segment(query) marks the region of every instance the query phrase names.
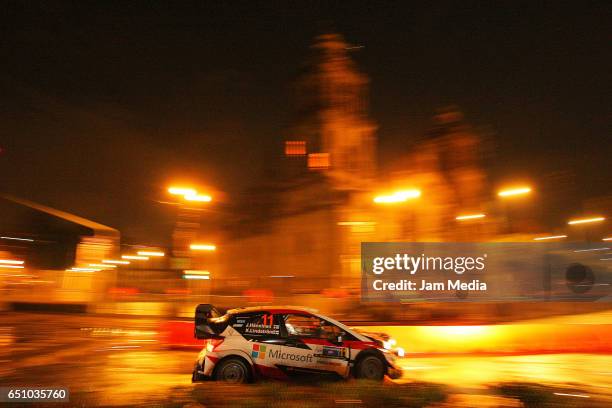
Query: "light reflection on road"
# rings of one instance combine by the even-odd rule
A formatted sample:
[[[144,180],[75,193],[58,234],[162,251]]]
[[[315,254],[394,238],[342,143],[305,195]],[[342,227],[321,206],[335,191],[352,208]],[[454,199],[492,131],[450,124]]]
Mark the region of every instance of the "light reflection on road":
[[[506,382],[532,382],[549,385],[582,384],[588,387],[600,387],[604,389],[612,389],[612,355],[590,354],[545,354],[541,355],[507,356],[449,356],[414,358],[406,358],[399,360],[399,365],[406,371],[401,381],[420,381],[435,382],[468,387],[483,387],[487,384]]]

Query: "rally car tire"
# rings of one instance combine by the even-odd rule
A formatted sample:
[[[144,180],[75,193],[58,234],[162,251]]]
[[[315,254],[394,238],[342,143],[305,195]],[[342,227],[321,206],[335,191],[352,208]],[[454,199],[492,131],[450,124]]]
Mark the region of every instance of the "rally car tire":
[[[370,355],[365,357],[359,361],[356,367],[355,373],[357,378],[363,379],[380,381],[383,380],[386,371],[385,364],[378,356]]]
[[[229,359],[222,360],[215,369],[215,379],[222,382],[238,384],[242,383],[246,383],[249,381],[250,373],[248,366],[239,358],[227,358]]]

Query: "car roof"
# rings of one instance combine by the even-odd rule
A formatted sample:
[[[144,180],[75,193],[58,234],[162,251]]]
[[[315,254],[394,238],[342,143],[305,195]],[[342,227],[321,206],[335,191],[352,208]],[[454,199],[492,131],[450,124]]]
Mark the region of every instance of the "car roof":
[[[311,313],[315,314],[319,312],[315,309],[299,306],[254,306],[250,307],[244,307],[227,310],[227,314],[247,313],[252,312],[264,311],[272,313],[285,313],[302,312]]]

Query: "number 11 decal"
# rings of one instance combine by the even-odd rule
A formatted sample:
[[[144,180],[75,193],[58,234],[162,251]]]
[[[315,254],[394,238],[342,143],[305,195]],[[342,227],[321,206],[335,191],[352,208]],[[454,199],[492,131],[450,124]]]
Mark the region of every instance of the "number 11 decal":
[[[263,318],[263,325],[266,326],[270,326],[270,328],[273,324],[273,315],[264,315]]]

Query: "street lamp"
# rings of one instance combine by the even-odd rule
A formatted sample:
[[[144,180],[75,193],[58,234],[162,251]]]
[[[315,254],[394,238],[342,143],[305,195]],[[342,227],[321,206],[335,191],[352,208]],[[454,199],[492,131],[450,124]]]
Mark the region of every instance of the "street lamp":
[[[556,236],[551,236],[537,237],[533,239],[534,241],[551,240],[558,239],[562,239],[567,238],[567,235],[554,235]]]
[[[605,217],[599,216],[595,216],[593,217],[573,219],[568,221],[567,224],[569,225],[581,227],[585,237],[585,239],[588,243],[591,239],[590,238],[592,231],[592,225],[598,223],[605,221]]]
[[[130,264],[130,261],[122,260],[102,260],[102,263],[105,264],[124,265]]]
[[[152,257],[164,257],[165,255],[165,253],[161,251],[155,251],[141,250],[143,251],[138,251],[137,254],[141,256]]]
[[[477,213],[479,214],[469,214],[457,216],[455,219],[458,221],[470,220],[475,219],[479,219],[484,218],[487,216],[486,215],[482,213]]]
[[[201,193],[195,188],[191,186],[172,186],[167,189],[170,194],[183,197],[180,203],[174,203],[179,205],[179,209],[173,233],[172,253],[176,256],[190,256],[190,254],[185,250],[188,244],[189,237],[195,237],[200,226],[200,220],[202,208],[198,203],[208,203],[212,201],[211,195]],[[189,219],[189,222],[182,222],[182,219]]]
[[[147,256],[135,255],[122,255],[121,257],[122,259],[131,260],[149,260],[149,257]]]
[[[568,221],[568,225],[586,224],[600,222],[604,221],[606,219],[603,217],[593,217],[589,218],[586,218],[570,220]]]
[[[210,244],[191,244],[190,247],[191,250],[200,251],[215,251],[216,249],[216,245]]]
[[[387,207],[390,211],[384,211],[385,223],[388,227],[387,231],[394,233],[395,229],[394,225],[402,225],[407,223],[411,226],[408,228],[404,227],[404,231],[412,231],[414,235],[414,227],[415,221],[414,208],[408,208],[408,211],[405,211],[405,207],[401,206],[395,206],[395,204],[399,204],[407,202],[409,200],[418,199],[421,195],[421,191],[417,189],[405,189],[401,190],[398,190],[390,194],[384,194],[374,197],[373,202],[376,204],[380,204],[386,206],[390,206],[403,214],[399,214]]]
[[[183,275],[183,279],[208,280],[210,280],[210,272],[205,270],[184,270]]]
[[[0,264],[19,265],[23,265],[24,263],[24,261],[23,260],[5,259],[0,259]]]
[[[497,194],[501,199],[505,199],[502,205],[502,209],[505,220],[505,228],[508,233],[513,233],[512,213],[516,211],[511,205],[509,200],[530,194],[532,192],[532,188],[528,186],[516,186],[500,190]]]
[[[389,195],[380,195],[375,197],[373,201],[379,204],[390,204],[395,203],[404,202],[410,199],[420,198],[421,194],[421,191],[416,189],[411,189],[407,190],[403,190],[397,191]]]
[[[188,201],[204,202],[208,202],[212,201],[212,197],[208,195],[201,195],[196,193],[194,194],[189,194],[183,195],[183,198]]]
[[[0,264],[0,268],[13,269],[24,269],[25,267],[24,265],[20,265],[6,264]]]
[[[178,187],[170,187],[169,189],[168,187],[168,192],[173,195],[184,195],[182,196],[189,195],[193,195],[198,194],[196,190],[192,188]]]
[[[519,196],[527,194],[531,192],[532,190],[531,188],[526,186],[521,186],[523,187],[518,187],[502,190],[498,192],[498,196],[501,197],[506,197]]]
[[[173,186],[168,188],[168,192],[173,195],[181,196],[187,201],[204,202],[208,202],[212,201],[212,196],[205,194],[200,194],[196,189],[189,187],[183,187]]]

